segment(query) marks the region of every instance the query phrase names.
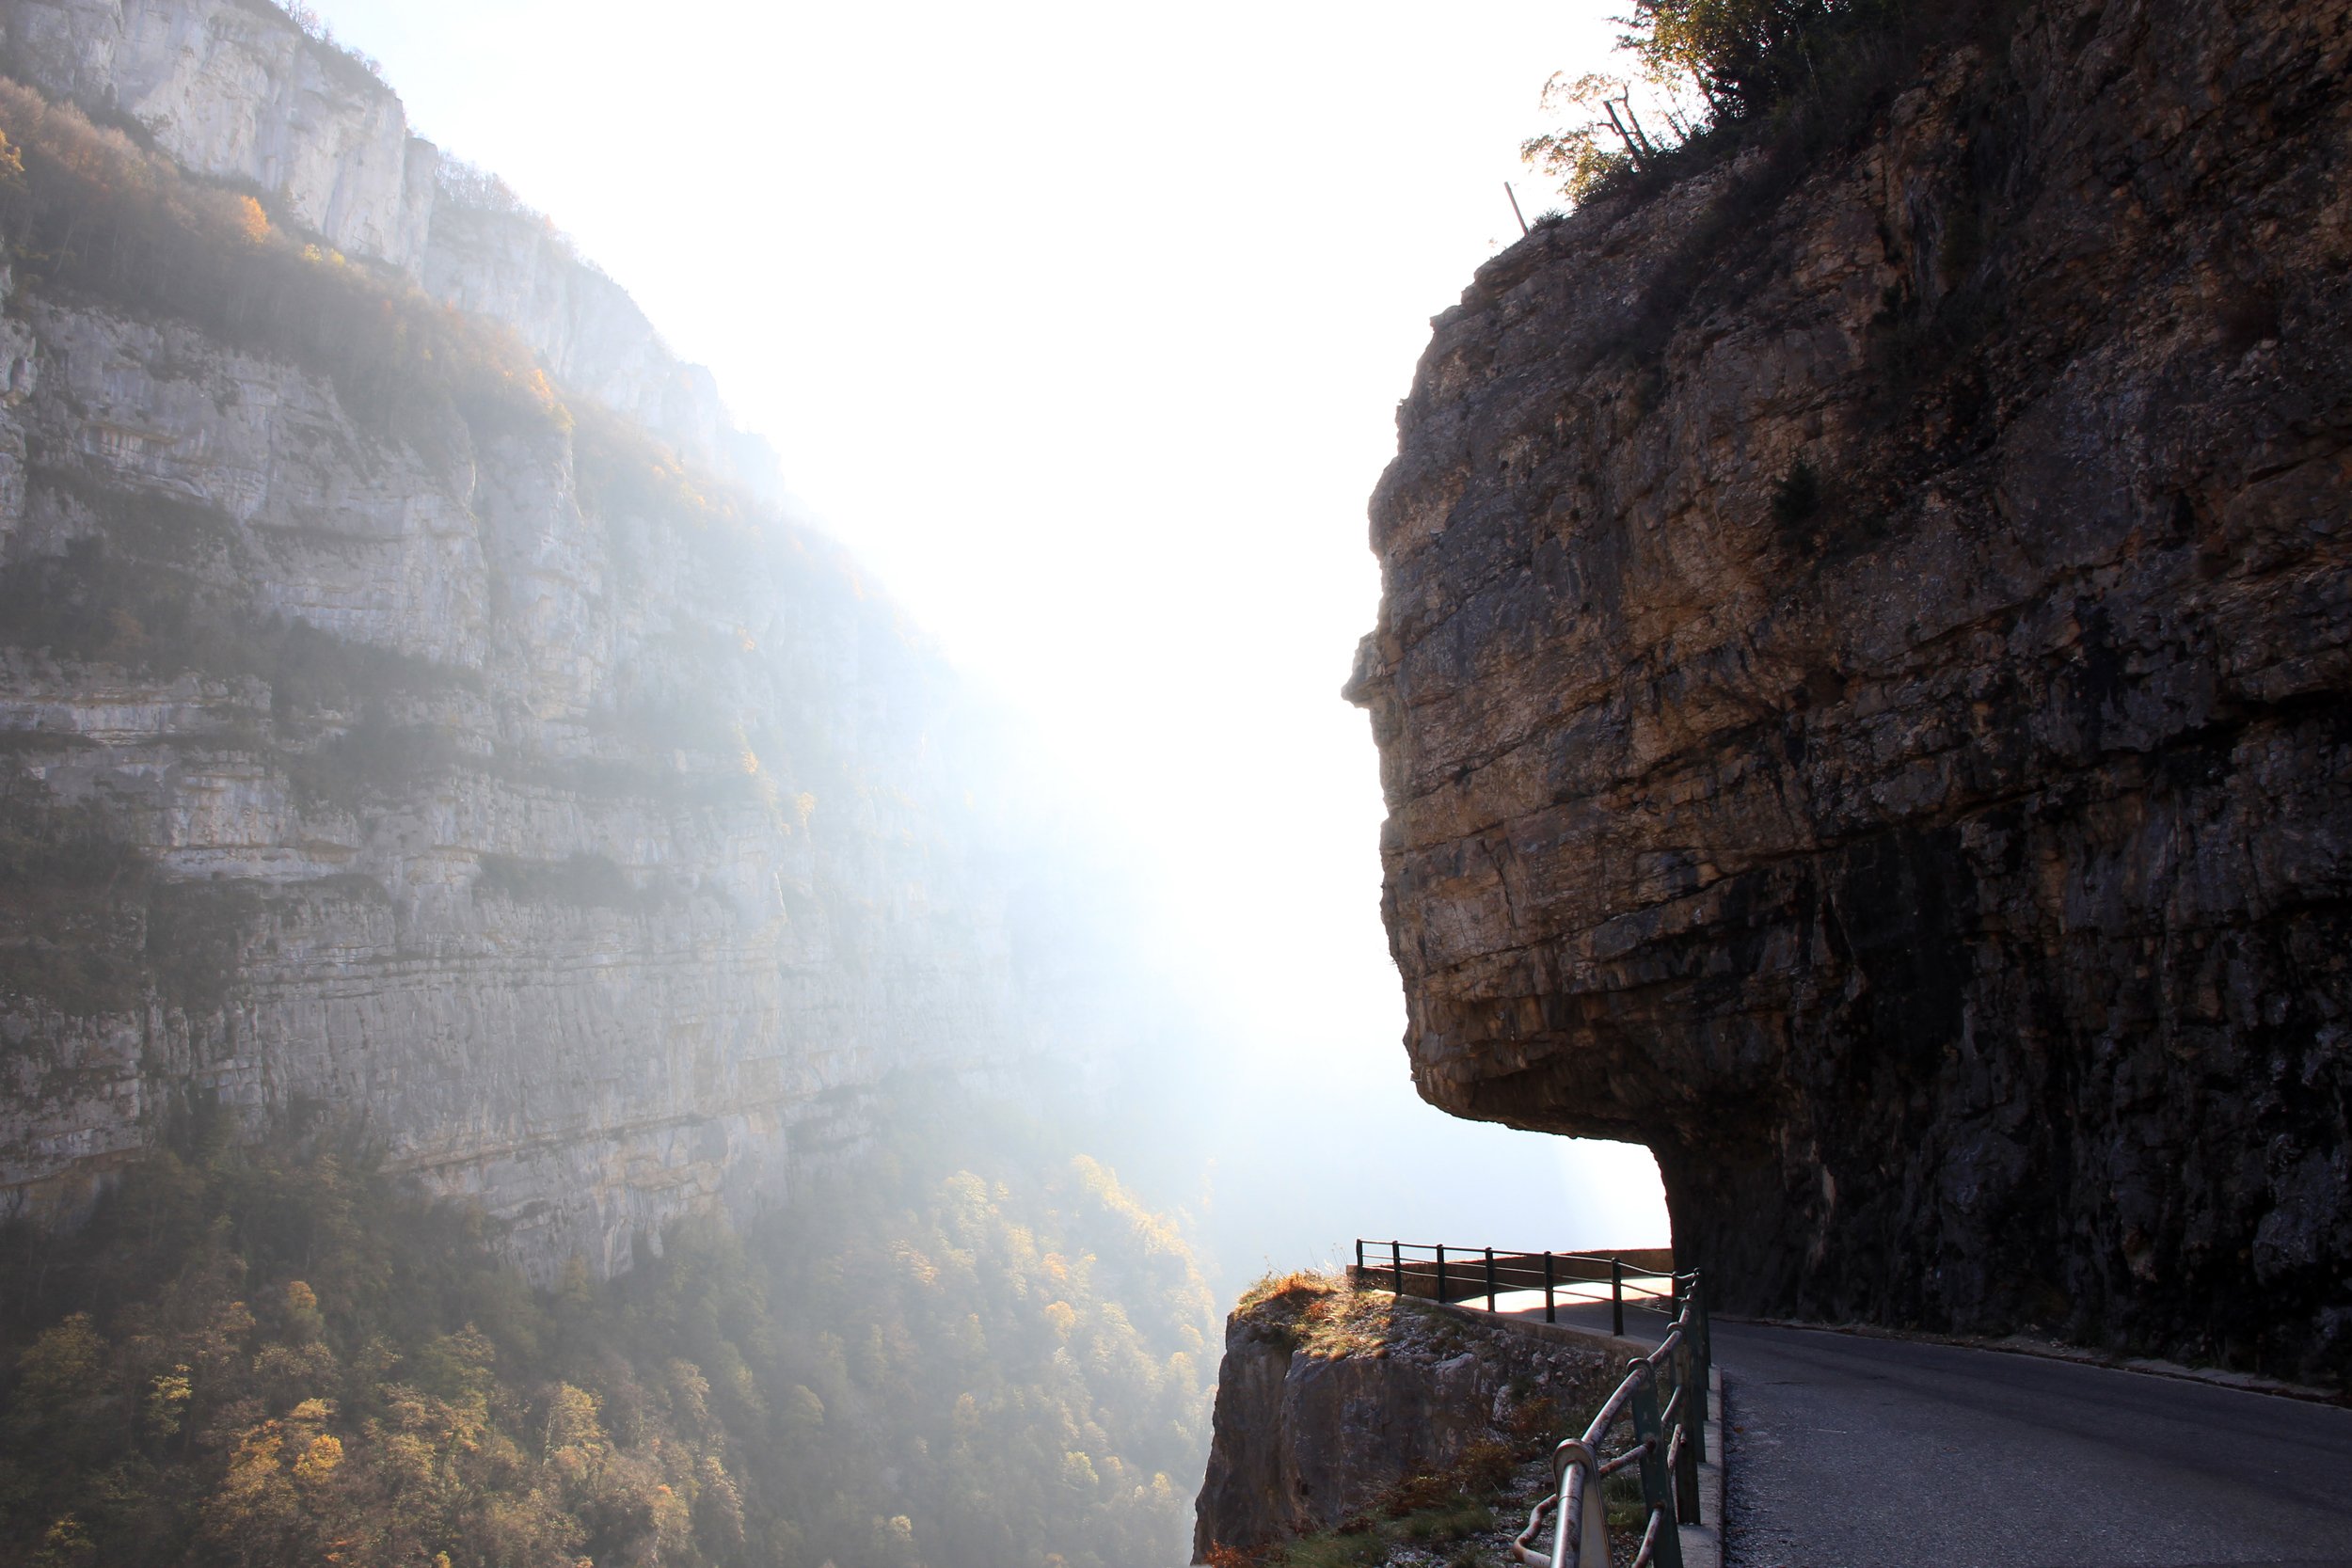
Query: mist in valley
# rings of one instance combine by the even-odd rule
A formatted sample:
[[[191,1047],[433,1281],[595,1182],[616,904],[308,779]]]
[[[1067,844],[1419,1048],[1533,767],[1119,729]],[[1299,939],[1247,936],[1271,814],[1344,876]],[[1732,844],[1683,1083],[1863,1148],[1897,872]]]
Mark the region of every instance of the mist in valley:
[[[711,366],[736,418],[771,442],[796,505],[855,553],[997,719],[1002,763],[1063,850],[1055,897],[1089,909],[1069,927],[1103,946],[1094,969],[1141,966],[1158,992],[1136,1025],[1184,1064],[1156,1063],[1182,1110],[1161,1131],[1205,1152],[1215,1173],[1184,1197],[1213,1213],[1226,1276],[1335,1256],[1359,1232],[1581,1247],[1662,1241],[1663,1213],[1645,1155],[1461,1124],[1418,1103],[1400,1044],[1404,1010],[1378,917],[1380,788],[1365,720],[1336,696],[1377,602],[1363,502],[1395,447],[1391,417],[1437,313],[1517,229],[1503,181],[1531,216],[1559,201],[1517,158],[1549,72],[1599,63],[1615,38],[1606,7],[1500,6],[1456,29],[1414,8],[1236,7],[1111,16],[1080,8],[702,10],[691,25],[648,24],[621,7],[343,3],[320,8],[339,39],[378,58],[421,131],[503,180],[629,290],[682,355]]]

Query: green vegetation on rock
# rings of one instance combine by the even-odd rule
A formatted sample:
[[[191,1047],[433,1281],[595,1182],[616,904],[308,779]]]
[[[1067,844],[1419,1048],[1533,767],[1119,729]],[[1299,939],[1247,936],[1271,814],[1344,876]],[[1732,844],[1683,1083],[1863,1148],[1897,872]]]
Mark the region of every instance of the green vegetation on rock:
[[[1791,170],[1861,134],[1909,80],[1924,50],[1994,36],[2017,8],[2016,0],[1962,0],[1933,7],[1910,0],[1635,0],[1619,42],[1642,83],[1606,72],[1554,77],[1545,89],[1544,105],[1562,112],[1565,123],[1522,144],[1525,163],[1560,181],[1563,194],[1576,201],[1612,193],[1652,191],[1749,148],[1761,148]],[[1636,97],[1646,100],[1650,118],[1644,120]]]

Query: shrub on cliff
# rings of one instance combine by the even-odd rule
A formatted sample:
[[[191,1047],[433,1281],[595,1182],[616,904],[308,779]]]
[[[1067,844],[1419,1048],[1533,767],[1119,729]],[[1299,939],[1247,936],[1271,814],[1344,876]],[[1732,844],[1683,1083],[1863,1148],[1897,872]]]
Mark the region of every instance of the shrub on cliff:
[[[1887,27],[1906,8],[1906,0],[1636,0],[1625,43],[1655,80],[1690,82],[1706,103],[1710,123],[1750,119],[1791,97],[1814,89],[1820,81],[1817,55],[1838,47],[1850,37]]]
[[[1913,72],[1920,49],[2001,24],[2016,8],[2016,0],[1960,0],[1947,6],[1922,6],[1915,0],[1636,0],[1619,44],[1633,69],[1631,76],[1594,73],[1572,79],[1557,74],[1544,87],[1543,107],[1561,112],[1568,121],[1522,144],[1523,161],[1556,179],[1570,199],[1673,181],[1742,147],[1763,142],[1807,154],[1850,137],[1868,122]]]

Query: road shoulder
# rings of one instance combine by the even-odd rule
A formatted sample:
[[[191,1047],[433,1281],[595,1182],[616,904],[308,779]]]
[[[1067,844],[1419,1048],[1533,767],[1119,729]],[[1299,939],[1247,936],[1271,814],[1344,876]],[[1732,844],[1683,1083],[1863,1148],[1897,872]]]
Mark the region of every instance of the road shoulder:
[[[2342,1407],[2352,1407],[2352,1390],[2334,1389],[2221,1369],[2193,1367],[2166,1360],[2118,1355],[2076,1345],[2023,1335],[1999,1337],[1951,1335],[1863,1323],[1836,1323],[1716,1313],[1716,1322],[1761,1327],[1845,1335],[1857,1338],[1987,1351],[2139,1373],[2237,1390]]]

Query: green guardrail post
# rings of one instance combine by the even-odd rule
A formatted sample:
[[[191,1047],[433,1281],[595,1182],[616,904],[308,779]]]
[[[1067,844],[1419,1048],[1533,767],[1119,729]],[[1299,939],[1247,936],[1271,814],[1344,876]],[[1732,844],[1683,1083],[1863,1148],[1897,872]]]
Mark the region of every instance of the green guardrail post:
[[[1485,1278],[1487,1311],[1496,1311],[1496,1274],[1493,1249],[1487,1246],[1485,1250]]]
[[[1441,1303],[1448,1301],[1445,1247],[1442,1243],[1436,1245],[1436,1299]]]
[[[1694,1275],[1690,1291],[1691,1323],[1686,1338],[1692,1345],[1694,1409],[1692,1430],[1693,1449],[1700,1462],[1708,1458],[1704,1435],[1710,1410],[1711,1339],[1708,1307],[1702,1281]]]
[[[1548,1250],[1544,1256],[1545,1321],[1549,1323],[1556,1323],[1554,1293],[1554,1260],[1552,1253]]]
[[[1647,1438],[1651,1442],[1639,1465],[1645,1511],[1653,1513],[1662,1508],[1665,1512],[1666,1526],[1660,1530],[1653,1560],[1658,1568],[1682,1568],[1674,1483],[1666,1454],[1667,1435],[1662,1428],[1654,1371],[1644,1371],[1629,1402],[1637,1440]]]
[[[1704,1415],[1692,1383],[1692,1372],[1696,1360],[1690,1344],[1687,1337],[1675,1354],[1678,1389],[1681,1393],[1677,1424],[1683,1437],[1677,1462],[1675,1480],[1678,1523],[1700,1524],[1699,1470]]]
[[[1624,1277],[1622,1259],[1613,1256],[1611,1262],[1612,1297],[1613,1303],[1613,1333],[1621,1338],[1625,1333],[1623,1283]]]
[[[1400,1298],[1405,1294],[1404,1276],[1401,1255],[1401,1243],[1391,1240],[1391,1259],[1394,1293]]]

